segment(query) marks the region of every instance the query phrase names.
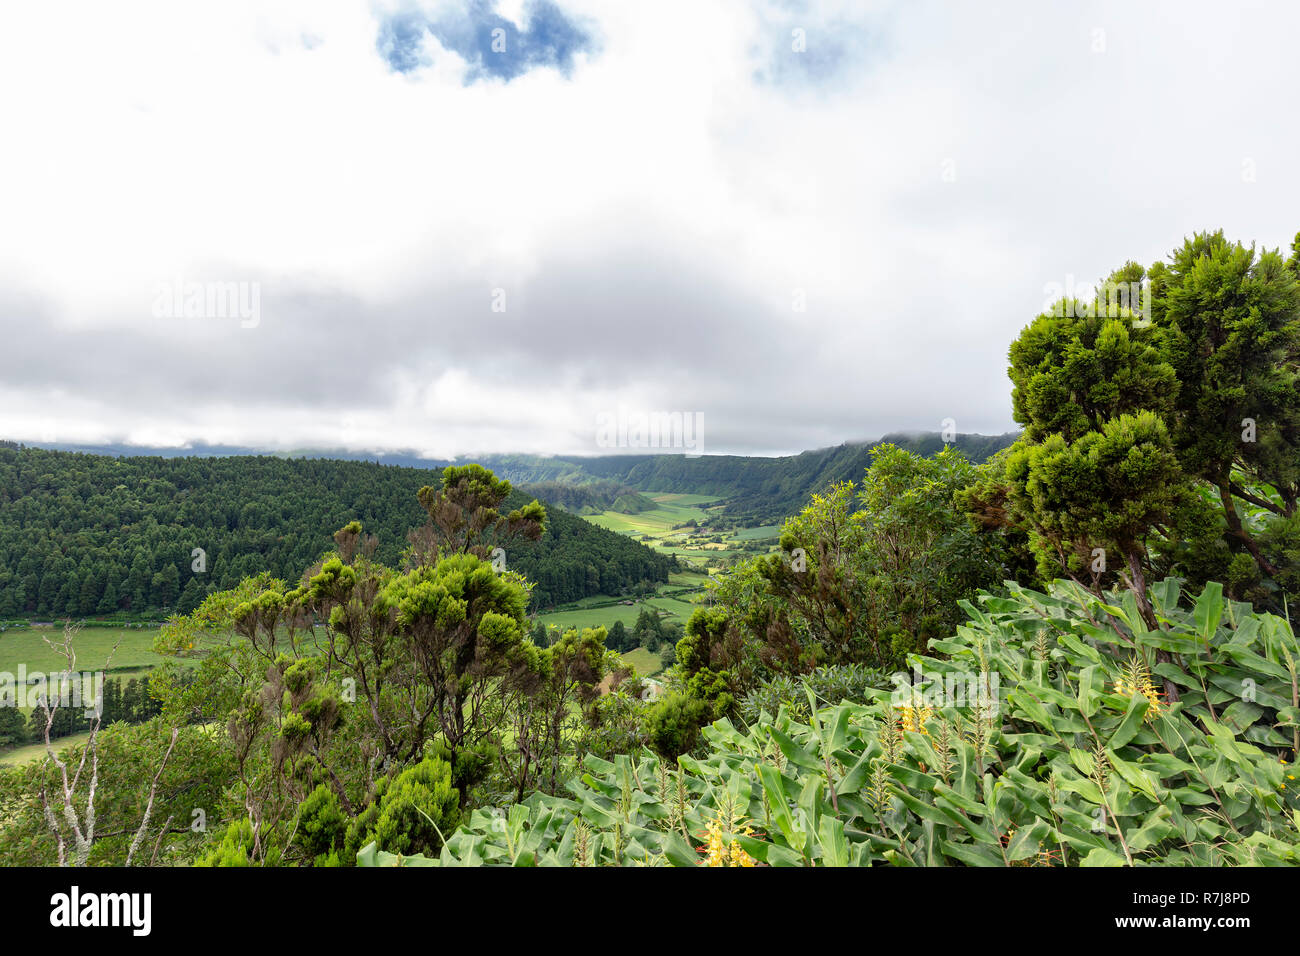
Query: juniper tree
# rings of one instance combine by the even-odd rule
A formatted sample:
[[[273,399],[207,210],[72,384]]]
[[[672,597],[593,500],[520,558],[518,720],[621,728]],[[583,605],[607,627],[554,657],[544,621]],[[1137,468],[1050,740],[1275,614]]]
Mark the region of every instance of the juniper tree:
[[[1244,505],[1260,509],[1282,519],[1294,518],[1300,490],[1300,281],[1296,252],[1288,263],[1277,250],[1261,252],[1227,240],[1221,232],[1195,234],[1173,253],[1169,267],[1158,272],[1153,305],[1155,320],[1163,333],[1168,358],[1180,384],[1172,420],[1174,441],[1183,469],[1210,484],[1218,497],[1231,541],[1252,556],[1264,574],[1277,578],[1280,564],[1266,553],[1238,510]]]
[[[1106,555],[1122,558],[1125,576],[1150,627],[1157,626],[1146,592],[1147,537],[1170,523],[1189,500],[1189,482],[1181,470],[1165,420],[1174,410],[1180,388],[1172,365],[1165,358],[1163,329],[1142,327],[1131,310],[1112,317],[1101,301],[1085,308],[1070,302],[1036,318],[1011,345],[1009,374],[1013,383],[1013,413],[1025,432],[1002,460],[1001,491],[1010,521],[1027,528],[1045,578],[1062,569],[1075,575],[1105,567]]]

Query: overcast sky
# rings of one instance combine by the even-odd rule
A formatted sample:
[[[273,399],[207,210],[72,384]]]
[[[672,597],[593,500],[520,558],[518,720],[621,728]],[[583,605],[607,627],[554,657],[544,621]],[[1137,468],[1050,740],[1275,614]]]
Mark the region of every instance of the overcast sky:
[[[5,3],[0,26],[0,438],[52,442],[403,450],[434,458],[485,452],[600,453],[597,417],[674,410],[702,416],[706,452],[785,453],[914,429],[997,433],[1012,429],[1006,347],[1043,306],[1047,285],[1099,280],[1129,257],[1149,265],[1196,230],[1221,228],[1239,240],[1286,248],[1300,226],[1300,128],[1295,115],[1300,5],[1233,3],[922,3],[565,0],[438,3],[102,3]],[[246,312],[215,315],[205,295],[219,283],[244,283]],[[204,292],[197,316],[163,291]]]

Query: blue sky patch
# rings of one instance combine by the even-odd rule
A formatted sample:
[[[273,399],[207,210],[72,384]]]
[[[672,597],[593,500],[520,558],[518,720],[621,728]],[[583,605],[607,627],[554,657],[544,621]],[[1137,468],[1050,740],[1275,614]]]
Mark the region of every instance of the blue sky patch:
[[[576,54],[593,49],[593,37],[550,0],[535,0],[526,7],[521,26],[495,12],[495,0],[471,0],[458,10],[431,15],[414,9],[392,15],[382,22],[376,48],[395,72],[408,73],[433,62],[423,46],[426,30],[445,49],[455,52],[469,64],[465,83],[491,78],[508,81],[538,67],[550,67],[566,75],[571,71]]]

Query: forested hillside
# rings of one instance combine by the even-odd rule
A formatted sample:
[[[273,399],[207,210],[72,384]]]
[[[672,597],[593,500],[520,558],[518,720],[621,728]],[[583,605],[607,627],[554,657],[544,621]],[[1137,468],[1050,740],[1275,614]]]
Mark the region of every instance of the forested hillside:
[[[617,481],[595,480],[579,484],[562,481],[548,481],[522,484],[516,487],[523,493],[550,504],[578,514],[592,514],[608,511],[615,511],[626,514],[635,514],[654,509],[656,504],[636,489]]]
[[[517,455],[484,457],[483,464],[512,482],[552,482],[575,485],[602,479],[632,486],[647,492],[709,494],[725,498],[724,515],[737,523],[759,525],[778,522],[802,510],[812,494],[821,492],[838,482],[859,480],[871,462],[873,443],[847,443],[839,446],[780,457],[712,456],[691,457],[661,454],[547,458]],[[958,435],[951,444],[973,463],[980,463],[1015,440],[1015,433],[996,436]],[[923,455],[932,455],[946,445],[939,433],[885,435],[880,441]]]
[[[363,462],[244,456],[221,458],[114,457],[23,448],[8,443],[0,449],[0,617],[27,615],[46,617],[193,610],[207,593],[232,587],[245,577],[264,571],[293,582],[332,546],[332,534],[353,519],[378,538],[378,559],[400,565],[409,532],[427,519],[415,496],[421,486],[438,484],[437,472]],[[533,606],[543,607],[599,593],[617,594],[643,581],[666,581],[673,559],[551,507],[547,531],[539,542],[522,542],[512,547],[507,563],[534,582]],[[513,509],[529,500],[517,490],[506,503]]]

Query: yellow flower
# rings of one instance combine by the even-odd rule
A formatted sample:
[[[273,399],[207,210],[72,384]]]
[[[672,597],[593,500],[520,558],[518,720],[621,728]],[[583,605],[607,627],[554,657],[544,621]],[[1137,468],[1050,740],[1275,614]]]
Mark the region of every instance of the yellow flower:
[[[1144,661],[1135,656],[1125,667],[1125,673],[1113,683],[1117,696],[1128,697],[1139,695],[1147,699],[1148,707],[1144,720],[1149,723],[1164,713],[1164,704]]]
[[[933,716],[933,708],[923,705],[917,707],[910,704],[900,705],[902,726],[904,731],[910,731],[928,735],[928,731],[925,725]]]
[[[704,849],[705,855],[701,865],[709,867],[753,867],[757,863],[734,839],[728,844],[723,835],[721,813],[715,810],[713,819],[707,824],[706,831],[707,842]],[[747,825],[737,831],[744,835],[751,835],[752,829]]]

